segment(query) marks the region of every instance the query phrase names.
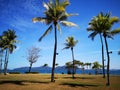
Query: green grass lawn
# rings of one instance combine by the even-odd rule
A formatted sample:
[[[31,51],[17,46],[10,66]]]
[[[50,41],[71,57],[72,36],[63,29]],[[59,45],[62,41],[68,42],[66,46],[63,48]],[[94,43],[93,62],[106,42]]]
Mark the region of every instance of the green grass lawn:
[[[104,85],[106,84],[106,79],[102,78],[102,76],[100,75],[75,75],[76,78],[74,79],[71,78],[71,75],[69,75],[63,74],[65,75],[60,74],[56,74],[55,77],[55,83],[51,83],[50,80],[50,74],[11,74],[4,76],[5,75],[0,75],[0,90],[120,90],[120,76],[110,76],[111,85],[109,86]]]

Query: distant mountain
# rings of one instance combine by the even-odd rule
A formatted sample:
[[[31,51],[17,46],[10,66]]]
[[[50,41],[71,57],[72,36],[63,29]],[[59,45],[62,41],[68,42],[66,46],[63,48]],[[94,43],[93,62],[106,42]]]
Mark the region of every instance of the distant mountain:
[[[41,66],[39,67],[32,67],[31,72],[33,71],[34,72],[38,72],[47,73],[51,73],[52,69],[52,68],[48,66],[44,67],[45,66]],[[29,68],[30,67],[19,67],[21,68],[16,68],[10,71],[25,73],[23,72],[28,72]],[[55,72],[63,73],[64,70],[66,70],[65,66],[59,66],[55,68]]]
[[[14,70],[28,70],[30,68],[28,67],[22,67],[13,69]]]
[[[53,69],[51,67],[45,66],[47,67],[41,66],[39,67],[32,67],[31,69],[31,73],[32,71],[35,72],[46,72],[46,73],[51,71]],[[25,73],[23,72],[28,72],[29,68],[30,67],[19,67],[21,68],[16,68],[10,71]]]
[[[66,69],[66,66],[59,66],[55,68],[57,70]]]

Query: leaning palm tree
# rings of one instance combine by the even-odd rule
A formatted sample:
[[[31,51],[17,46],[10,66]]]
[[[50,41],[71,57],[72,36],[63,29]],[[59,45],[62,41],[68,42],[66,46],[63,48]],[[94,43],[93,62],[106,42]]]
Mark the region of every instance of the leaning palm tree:
[[[105,78],[105,69],[104,65],[105,67],[104,62],[104,48],[102,36],[102,32],[104,29],[105,28],[101,26],[103,26],[103,22],[102,24],[101,22],[103,18],[101,16],[102,13],[101,12],[98,16],[94,17],[93,18],[89,24],[89,27],[86,29],[91,32],[92,32],[88,37],[92,39],[93,41],[95,37],[95,36],[99,34],[101,43],[101,48],[102,46],[101,50],[102,48],[102,66],[103,74],[103,78]]]
[[[65,48],[62,49],[69,49],[70,48],[72,52],[73,67],[72,77],[74,80],[74,78],[75,68],[74,70],[75,66],[74,63],[75,65],[74,60],[75,62],[74,57],[74,53],[73,49],[77,43],[78,41],[79,40],[74,40],[74,37],[70,36],[72,37],[69,37],[66,39]]]
[[[68,14],[66,11],[66,6],[68,6],[70,4],[68,0],[62,0],[64,1],[60,0],[51,0],[47,3],[43,3],[43,5],[45,8],[46,9],[44,13],[45,15],[45,17],[37,17],[32,19],[33,22],[43,22],[47,25],[49,25],[48,29],[47,29],[43,35],[39,38],[39,42],[40,41],[44,38],[42,37],[45,37],[52,29],[54,25],[54,37],[55,41],[54,46],[53,63],[52,70],[51,78],[51,82],[53,82],[55,81],[54,78],[55,62],[56,62],[57,46],[57,28],[60,32],[61,31],[60,26],[60,22],[62,25],[69,26],[77,26],[77,25],[71,22],[66,21],[69,16],[77,15],[75,14]]]
[[[5,54],[4,69],[4,75],[8,74],[7,73],[7,68],[8,64],[9,54],[11,54],[14,50],[16,47],[15,43],[18,41],[15,40],[17,37],[14,30],[12,30],[8,29],[8,31],[4,31],[2,37],[0,45],[1,45],[3,52],[5,50],[6,51]]]

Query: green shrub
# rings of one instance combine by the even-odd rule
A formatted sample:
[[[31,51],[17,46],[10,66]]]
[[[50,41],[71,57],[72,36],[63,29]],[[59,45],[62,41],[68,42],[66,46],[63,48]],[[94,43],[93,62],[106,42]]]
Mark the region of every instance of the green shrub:
[[[39,72],[24,72],[27,74],[39,74]]]
[[[9,72],[9,74],[20,74],[20,72]]]

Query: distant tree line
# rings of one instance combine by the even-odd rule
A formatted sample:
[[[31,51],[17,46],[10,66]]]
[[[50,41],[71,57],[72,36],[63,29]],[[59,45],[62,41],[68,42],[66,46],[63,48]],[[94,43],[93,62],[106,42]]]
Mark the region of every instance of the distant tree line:
[[[85,63],[78,60],[74,60],[74,69],[73,67],[73,62],[66,62],[65,65],[67,70],[67,74],[72,74],[73,73],[72,70],[73,68],[74,70],[74,74],[76,74],[76,70],[79,69],[83,70],[82,71],[82,74],[84,74],[85,67],[86,65],[86,69],[94,69],[95,70],[95,74],[98,74],[98,70],[102,68],[102,66],[103,65],[99,64],[100,63],[96,61],[92,63],[87,63],[89,62]],[[90,72],[89,71],[89,73],[90,73]]]

